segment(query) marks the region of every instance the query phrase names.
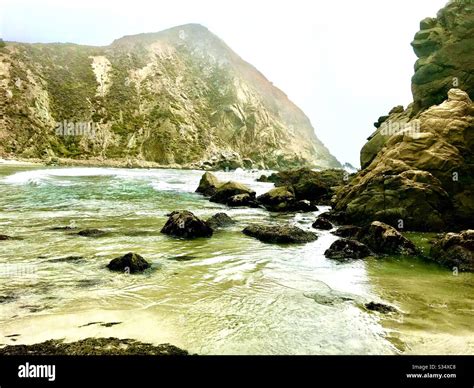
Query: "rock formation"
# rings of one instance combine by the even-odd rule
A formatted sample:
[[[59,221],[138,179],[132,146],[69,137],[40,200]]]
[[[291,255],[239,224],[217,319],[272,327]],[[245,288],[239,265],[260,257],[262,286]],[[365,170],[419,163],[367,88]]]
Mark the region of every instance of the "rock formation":
[[[452,269],[456,268],[460,271],[465,271],[474,272],[474,230],[467,230],[460,233],[448,233],[435,240],[430,251],[430,257],[439,263]]]
[[[445,102],[438,106],[433,106],[419,115],[417,125],[392,134],[373,160],[348,184],[339,191],[334,203],[336,211],[345,211],[346,221],[359,224],[379,220],[407,230],[445,230],[451,228],[459,229],[472,226],[474,218],[474,105],[466,93],[458,89],[451,89]]]

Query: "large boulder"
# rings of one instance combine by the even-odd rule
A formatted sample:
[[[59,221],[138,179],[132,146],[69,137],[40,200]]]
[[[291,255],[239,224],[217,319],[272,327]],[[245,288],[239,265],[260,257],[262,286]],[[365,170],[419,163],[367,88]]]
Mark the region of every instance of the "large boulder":
[[[452,269],[456,268],[460,271],[474,272],[474,230],[468,230],[458,233],[447,233],[435,241],[432,246],[430,252],[430,257],[439,263]]]
[[[414,244],[391,226],[378,221],[371,222],[371,224],[364,228],[357,234],[356,239],[360,242],[366,245],[374,252],[380,254],[402,254],[413,255],[418,253],[418,251]]]
[[[318,209],[316,205],[308,200],[297,200],[292,186],[280,186],[282,187],[277,187],[262,195],[257,198],[258,203],[264,206],[268,210],[276,212],[291,212],[295,211],[306,212],[317,211]]]
[[[239,194],[231,197],[227,199],[226,204],[230,207],[250,207],[255,208],[259,207],[259,205],[254,195],[252,194]]]
[[[281,171],[270,175],[267,180],[274,183],[276,187],[287,187],[287,190],[291,189],[294,194],[296,200],[303,200],[316,201],[319,203],[327,203],[331,198],[336,188],[343,185],[349,180],[349,176],[344,170],[332,169],[320,171],[315,171],[308,168],[299,168],[301,169]]]
[[[340,239],[332,243],[330,247],[325,251],[324,255],[328,258],[342,261],[350,259],[362,259],[373,254],[368,247],[364,244],[354,240],[344,239]]]
[[[168,220],[162,229],[161,233],[177,237],[188,238],[211,237],[213,233],[213,229],[207,225],[208,224],[195,216],[192,212],[186,211],[178,211],[172,213]]]
[[[319,216],[316,220],[312,225],[312,227],[316,229],[326,230],[330,230],[334,227],[333,226],[330,221],[329,222],[326,218]]]
[[[280,243],[284,244],[295,243],[305,243],[317,240],[317,235],[314,233],[305,231],[295,226],[284,226],[282,225],[278,226],[250,225],[243,230],[243,234],[256,238],[261,241],[269,243]]]
[[[228,203],[230,198],[237,195],[246,194],[250,196],[251,198],[255,198],[256,193],[246,185],[236,182],[231,181],[223,184],[218,187],[217,188],[214,195],[210,199],[211,202],[226,204]]]
[[[222,185],[222,184],[218,179],[216,176],[209,172],[207,172],[202,175],[198,188],[196,190],[197,193],[200,193],[206,196],[210,196],[214,195],[218,187]]]
[[[469,94],[474,99],[474,62],[472,58],[474,50],[474,3],[470,1],[451,1],[439,11],[436,18],[427,18],[421,21],[420,28],[411,44],[418,58],[415,67],[415,73],[412,79],[412,88],[415,110],[422,111],[434,105],[442,103],[449,88],[459,86]]]
[[[345,223],[364,224],[371,220],[379,220],[395,226],[403,223],[404,230],[437,231],[449,229],[469,228],[473,225],[474,211],[474,105],[466,93],[458,89],[451,89],[448,95],[448,100],[438,106],[434,106],[419,115],[418,119],[412,120],[411,125],[397,132],[392,133],[388,140],[367,167],[356,175],[346,186],[340,188],[333,202],[335,211],[345,213]]]
[[[111,271],[124,272],[133,274],[142,272],[151,267],[151,265],[141,256],[137,254],[133,253],[127,253],[126,255],[113,259],[107,266]]]

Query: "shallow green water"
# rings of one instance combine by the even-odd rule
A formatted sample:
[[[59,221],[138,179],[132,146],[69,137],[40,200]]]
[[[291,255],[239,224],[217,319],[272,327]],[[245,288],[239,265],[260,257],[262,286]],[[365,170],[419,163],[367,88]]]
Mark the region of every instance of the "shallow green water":
[[[450,282],[445,293],[440,283],[450,279],[450,272],[424,262],[388,260],[339,264],[326,259],[323,254],[336,237],[325,231],[318,231],[319,238],[316,242],[300,246],[278,246],[265,244],[242,234],[241,230],[250,222],[291,223],[309,230],[319,211],[311,214],[277,215],[258,209],[231,209],[213,203],[194,193],[203,172],[172,170],[139,170],[96,168],[53,168],[0,165],[0,233],[21,237],[22,241],[0,241],[0,322],[0,343],[32,343],[52,338],[78,339],[93,336],[114,336],[156,343],[168,342],[199,354],[388,354],[411,348],[413,321],[396,326],[393,319],[381,321],[379,315],[365,311],[361,306],[364,302],[385,300],[403,308],[405,304],[416,307],[427,324],[419,330],[436,326],[438,315],[425,305],[428,301],[417,295],[428,291],[442,299],[459,300],[457,307],[445,310],[452,324],[441,326],[442,333],[471,332],[467,325],[472,316],[472,275],[464,275]],[[159,234],[169,211],[187,209],[204,218],[224,210],[239,222],[234,227],[217,232],[211,239],[179,240]],[[129,251],[137,252],[154,264],[152,270],[142,275],[128,275],[109,272],[105,267],[110,260]],[[217,174],[221,180],[231,179],[250,184],[259,194],[267,191],[273,185],[254,181],[261,173],[232,172]],[[69,226],[81,228],[99,228],[110,232],[107,236],[95,239],[80,237],[66,231],[53,231],[49,228]],[[69,256],[82,256],[82,260],[65,261],[57,260]],[[119,323],[108,327],[94,322]],[[408,274],[419,281],[407,282]]]

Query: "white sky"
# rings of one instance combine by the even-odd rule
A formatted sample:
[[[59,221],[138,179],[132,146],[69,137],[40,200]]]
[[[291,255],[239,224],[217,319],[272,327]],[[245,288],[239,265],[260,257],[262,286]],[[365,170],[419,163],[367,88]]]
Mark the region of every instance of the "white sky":
[[[145,32],[156,32],[170,27],[194,22],[204,25],[221,38],[244,59],[254,65],[271,81],[285,92],[311,119],[317,135],[340,161],[359,165],[359,152],[366,139],[374,130],[373,123],[395,105],[411,103],[410,81],[416,58],[409,44],[419,28],[419,21],[428,16],[435,16],[436,12],[446,4],[447,0],[256,0],[236,0],[230,1],[208,0],[124,1],[84,0],[73,2],[54,0],[31,1],[23,0],[0,0],[0,36],[5,40],[28,42],[70,42],[93,45],[105,45],[122,36]]]

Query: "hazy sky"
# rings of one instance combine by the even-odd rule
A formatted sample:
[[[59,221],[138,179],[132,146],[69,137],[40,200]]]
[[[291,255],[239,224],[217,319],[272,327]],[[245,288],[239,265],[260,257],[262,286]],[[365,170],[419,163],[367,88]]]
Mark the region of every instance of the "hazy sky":
[[[28,42],[70,42],[93,45],[106,45],[121,36],[145,32],[155,32],[174,26],[193,22],[203,24],[220,37],[243,58],[255,66],[271,81],[285,92],[311,119],[317,135],[340,161],[359,165],[359,152],[366,139],[374,130],[373,123],[395,105],[406,105],[411,102],[410,80],[416,58],[410,44],[419,27],[419,21],[428,16],[435,16],[436,12],[446,4],[448,0],[341,0],[337,1],[307,0],[244,0],[222,1],[214,0],[118,1],[82,0],[77,2],[53,0],[36,1],[0,0],[0,35],[5,40]]]

